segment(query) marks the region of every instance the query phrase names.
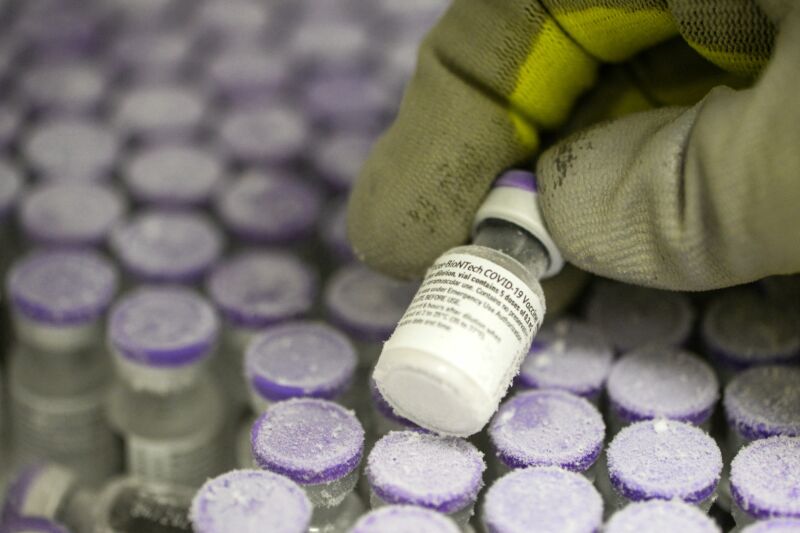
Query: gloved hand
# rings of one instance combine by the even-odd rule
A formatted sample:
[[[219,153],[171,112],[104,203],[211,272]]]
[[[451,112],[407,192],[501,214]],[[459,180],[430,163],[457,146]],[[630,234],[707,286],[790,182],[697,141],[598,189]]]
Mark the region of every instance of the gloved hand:
[[[415,75],[405,95],[396,121],[377,143],[363,169],[351,197],[348,220],[349,235],[358,256],[377,269],[402,278],[419,277],[440,253],[467,240],[473,216],[496,176],[504,169],[531,161],[540,149],[541,134],[640,111],[578,132],[541,153],[537,163],[541,208],[549,229],[565,258],[579,268],[628,282],[667,289],[702,290],[748,282],[768,275],[800,272],[800,106],[796,95],[800,82],[800,10],[781,0],[706,0],[456,0],[422,45]],[[570,116],[577,98],[596,83],[599,70],[601,81]],[[743,88],[709,87],[721,83]]]

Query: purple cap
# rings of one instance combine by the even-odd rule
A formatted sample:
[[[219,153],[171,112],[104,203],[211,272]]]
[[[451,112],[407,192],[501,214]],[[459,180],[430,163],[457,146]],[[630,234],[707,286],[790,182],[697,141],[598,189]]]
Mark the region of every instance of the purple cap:
[[[303,182],[285,175],[250,172],[228,183],[217,199],[217,212],[226,227],[239,238],[256,242],[274,244],[294,242],[312,233],[320,215],[322,200],[321,196],[315,188]]]
[[[351,529],[349,533],[460,533],[460,529],[451,519],[442,514],[426,508],[409,505],[389,505],[372,511],[362,516]]]
[[[195,291],[179,287],[143,287],[127,294],[112,307],[108,328],[108,340],[115,353],[129,361],[156,367],[174,367],[192,364],[210,355],[217,340],[219,327],[217,316],[209,303]]]
[[[494,184],[494,187],[510,187],[535,192],[538,190],[536,177],[534,173],[529,171],[518,169],[512,169],[501,174]]]
[[[594,326],[573,320],[563,319],[553,323],[546,324],[534,339],[530,352],[522,365],[517,381],[525,388],[544,389],[561,389],[586,398],[597,398],[603,388],[613,362],[613,350],[601,332]]]
[[[24,4],[32,4],[31,8],[26,7],[17,20],[15,25],[19,33],[19,38],[30,44],[36,55],[48,57],[57,56],[85,56],[97,51],[107,19],[102,10],[79,2],[31,1]]]
[[[415,282],[398,281],[375,272],[359,264],[351,264],[340,269],[333,275],[325,288],[324,300],[326,308],[331,320],[359,340],[376,342],[388,339],[420,286]]]
[[[616,491],[629,500],[638,501],[653,499],[680,499],[690,503],[701,503],[713,494],[719,481],[722,468],[722,461],[720,449],[712,438],[697,427],[678,421],[661,419],[635,423],[621,430],[608,447],[607,454],[609,477]]]
[[[74,325],[86,323],[100,318],[108,308],[117,288],[117,274],[110,262],[94,252],[82,251],[53,250],[34,252],[15,262],[8,274],[6,284],[11,303],[15,311],[29,320],[56,325]]]
[[[723,292],[710,302],[703,317],[702,326],[703,339],[710,355],[720,363],[738,370],[758,365],[789,363],[800,363],[800,331],[797,311],[789,308],[751,289],[738,288]]]
[[[218,265],[211,274],[207,283],[207,292],[222,314],[235,326],[250,328],[261,328],[280,322],[306,315],[314,303],[316,291],[316,277],[307,265],[290,253],[275,251],[243,252]]]
[[[191,50],[191,40],[183,32],[147,31],[137,28],[118,37],[112,50],[113,62],[124,72],[136,79],[158,78],[167,79],[187,64]]]
[[[269,472],[254,470],[238,470],[229,472],[207,481],[196,494],[192,502],[190,516],[193,528],[198,533],[224,533],[234,531],[238,533],[305,533],[310,525],[312,510],[311,504],[302,488],[286,477]]]
[[[19,517],[32,514],[40,515],[47,513],[56,508],[61,504],[66,495],[74,489],[76,482],[75,476],[68,470],[56,464],[32,464],[22,467],[8,482],[5,493],[5,498],[0,516],[0,523],[4,523]]]
[[[687,422],[698,425],[706,421],[713,411],[719,396],[717,379],[713,369],[706,362],[688,352],[665,346],[650,346],[636,350],[616,361],[607,380],[607,390],[611,406],[623,421],[630,422],[659,418],[665,418]]]
[[[210,220],[204,215],[192,212],[148,211],[139,214],[127,222],[114,228],[111,234],[110,244],[116,255],[125,268],[139,278],[155,282],[193,282],[199,280],[218,259],[222,251],[223,241],[220,233]]]
[[[556,466],[577,472],[583,472],[592,466],[600,454],[605,436],[605,424],[597,408],[584,399],[566,392],[557,390],[534,390],[518,394],[504,402],[493,418],[488,429],[489,436],[500,460],[509,468],[522,468],[530,466]]]
[[[682,293],[658,290],[619,283],[606,280],[596,280],[588,305],[586,315],[589,322],[599,327],[617,351],[623,353],[647,344],[682,345],[691,333],[694,319],[694,312],[688,297]]]
[[[342,479],[358,467],[364,450],[364,430],[354,413],[335,403],[321,399],[302,398],[282,401],[271,406],[257,419],[252,428],[251,441],[253,456],[259,467],[284,475],[302,485],[313,485],[333,482]]]
[[[337,132],[328,136],[316,147],[314,156],[316,169],[321,177],[330,185],[338,191],[347,191],[351,189],[375,141],[375,135],[356,131],[354,132]]]
[[[743,448],[732,461],[730,480],[732,498],[742,510],[755,519],[763,519],[777,517],[800,518],[800,438],[794,437],[778,436],[757,440]]]
[[[45,518],[35,517],[20,517],[0,525],[0,533],[70,533],[67,528],[55,522]]]
[[[338,129],[356,130],[367,133],[377,131],[386,125],[390,111],[393,107],[393,99],[390,93],[373,78],[365,75],[345,75],[336,73],[324,75],[310,81],[305,96],[305,107],[315,122],[334,126]]]
[[[263,46],[256,46],[254,42],[244,46],[237,46],[226,49],[211,60],[207,73],[211,85],[216,94],[232,102],[237,102],[276,96],[290,84],[290,68],[282,54],[265,52]]]
[[[350,262],[355,259],[355,255],[349,242],[347,235],[347,199],[336,203],[330,208],[322,218],[321,225],[319,229],[322,241],[336,260],[342,263]]]
[[[705,513],[696,506],[688,504],[679,500],[653,500],[649,501],[632,503],[614,514],[604,528],[604,533],[636,533],[645,531],[649,533],[721,533],[719,526]]]
[[[312,397],[332,400],[343,393],[352,381],[357,361],[355,349],[349,339],[339,331],[320,322],[294,322],[271,327],[256,337],[249,343],[245,355],[245,373],[248,384],[263,398],[275,402],[294,397]]]
[[[427,432],[427,430],[419,426],[413,422],[397,414],[380,392],[374,379],[370,378],[369,380],[370,394],[374,408],[384,417],[392,421],[413,431]]]
[[[154,83],[133,87],[120,97],[116,110],[116,123],[126,134],[140,137],[140,140],[148,140],[190,137],[198,132],[205,113],[206,104],[202,95],[186,86],[169,83]]]
[[[22,176],[18,169],[5,159],[0,159],[0,218],[4,217],[13,207],[17,199],[22,188],[23,180]]]
[[[292,107],[278,104],[273,104],[265,108],[254,106],[233,109],[222,120],[219,127],[220,140],[223,147],[235,160],[248,165],[277,164],[286,164],[297,158],[305,147],[309,132],[304,116]]]
[[[466,440],[411,431],[392,431],[378,441],[368,456],[366,474],[371,487],[375,494],[385,502],[391,504],[413,504],[449,514],[465,508],[474,502],[483,483],[482,477],[485,467],[482,453]]]
[[[312,19],[303,21],[294,33],[290,45],[292,64],[299,65],[301,69],[310,70],[314,72],[328,72],[332,73],[361,70],[365,65],[370,44],[370,39],[367,31],[356,19],[339,16],[333,20],[329,12],[318,15],[312,15]],[[317,2],[312,9],[324,3]]]
[[[28,163],[39,176],[45,179],[90,181],[107,178],[111,170],[118,152],[118,139],[112,131],[91,120],[73,118],[57,118],[38,124],[25,140],[22,148]]]
[[[757,522],[744,528],[741,533],[800,533],[800,518],[796,519],[788,518],[777,518]]]
[[[488,533],[536,533],[569,531],[575,533],[593,533],[599,530],[602,521],[603,503],[600,494],[584,476],[554,467],[535,467],[514,471],[498,479],[490,488],[485,496],[482,521]]]
[[[19,213],[20,223],[27,237],[34,242],[46,246],[98,246],[103,244],[111,230],[124,214],[126,207],[123,197],[116,191],[104,185],[96,183],[68,182],[50,182],[41,185],[28,192],[22,200]]]
[[[106,80],[98,65],[84,61],[72,61],[68,62],[45,62],[25,72],[20,83],[20,95],[36,112],[92,112],[98,108],[106,90]]]
[[[14,142],[16,138],[21,125],[22,120],[18,106],[14,106],[9,104],[0,104],[0,150],[5,150]]]
[[[130,160],[123,176],[132,196],[141,202],[166,206],[189,206],[206,204],[223,180],[223,164],[210,150],[194,146],[170,145],[145,148]]]
[[[727,419],[730,426],[746,439],[753,440],[777,435],[800,436],[800,368],[780,366],[762,366],[747,370],[737,375],[725,388],[724,405]]]
[[[196,17],[194,22],[198,35],[220,41],[255,39],[260,35],[264,33],[269,21],[271,4],[256,0],[227,0],[223,2],[205,2],[196,12]]]

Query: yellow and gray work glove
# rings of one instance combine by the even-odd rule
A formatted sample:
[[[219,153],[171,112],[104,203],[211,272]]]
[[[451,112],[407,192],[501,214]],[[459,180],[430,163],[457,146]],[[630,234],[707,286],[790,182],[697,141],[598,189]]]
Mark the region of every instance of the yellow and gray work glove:
[[[397,120],[377,143],[356,184],[349,207],[348,232],[358,256],[377,269],[402,278],[419,277],[438,255],[468,239],[472,218],[500,171],[532,160],[539,150],[543,131],[558,134],[601,119],[614,119],[579,131],[539,154],[537,168],[541,207],[547,226],[566,259],[579,268],[628,282],[669,289],[701,290],[747,282],[769,275],[800,272],[800,30],[800,11],[784,0],[456,0],[422,45],[415,75],[405,94]]]

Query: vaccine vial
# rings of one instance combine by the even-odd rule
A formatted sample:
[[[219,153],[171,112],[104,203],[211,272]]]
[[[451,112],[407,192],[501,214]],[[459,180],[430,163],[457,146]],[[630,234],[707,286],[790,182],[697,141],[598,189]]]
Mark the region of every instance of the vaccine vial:
[[[701,427],[707,431],[710,424],[709,420],[719,398],[719,385],[714,370],[707,363],[691,353],[667,346],[649,346],[630,352],[615,363],[608,378],[607,387],[609,402],[609,419],[611,428],[614,433],[626,425],[636,421],[662,418],[687,422]]]
[[[648,501],[632,503],[615,513],[606,524],[603,530],[606,533],[629,533],[641,531],[647,531],[653,533],[671,533],[675,532],[688,533],[721,533],[721,529],[711,518],[696,507],[678,500],[652,500]]]
[[[615,282],[608,280],[596,280],[586,308],[586,317],[589,322],[599,327],[618,353],[624,353],[648,344],[661,344],[671,346],[682,346],[687,340],[692,331],[695,315],[692,305],[687,296],[682,293],[658,290]]]
[[[742,529],[742,533],[793,533],[800,530],[800,518],[795,519],[789,518],[773,518],[756,522]]]
[[[404,504],[424,507],[449,515],[459,526],[466,526],[473,513],[473,508],[478,493],[483,485],[483,473],[486,467],[482,453],[466,440],[411,431],[394,431],[377,441],[367,459],[366,476],[371,489],[370,502],[372,508],[393,504]]]
[[[607,448],[608,475],[614,493],[605,495],[613,510],[620,508],[628,503],[656,499],[665,500],[678,499],[697,506],[707,512],[716,497],[716,491],[722,468],[722,457],[718,446],[710,436],[695,426],[682,422],[664,419],[658,419],[634,423],[621,430]]]
[[[205,79],[210,91],[220,103],[236,106],[269,100],[284,100],[291,82],[290,66],[282,49],[267,51],[260,42],[250,42],[224,48],[209,59],[205,69]]]
[[[193,291],[184,288],[164,286],[160,287],[144,287],[127,294],[112,308],[108,329],[108,340],[118,378],[109,400],[108,410],[110,421],[124,441],[127,471],[143,479],[197,487],[208,477],[216,474],[224,468],[222,439],[226,410],[221,393],[208,373],[208,363],[216,347],[219,326],[217,316],[210,304]]]
[[[97,114],[103,103],[108,83],[101,64],[83,60],[59,61],[50,61],[44,60],[24,70],[16,90],[19,100],[33,116],[54,115],[82,115],[91,116]]]
[[[191,509],[191,518],[193,529],[196,533],[226,533],[232,531],[243,533],[271,532],[276,533],[305,533],[311,524],[312,505],[302,488],[285,476],[266,471],[252,470],[236,470],[224,474],[206,482],[193,498]]]
[[[196,138],[203,128],[207,105],[205,95],[185,85],[174,82],[147,82],[128,88],[116,97],[113,107],[113,125],[124,139],[139,145],[156,144],[167,142],[186,141]]]
[[[383,396],[401,416],[440,434],[468,436],[481,430],[493,415],[519,369],[544,318],[544,296],[538,279],[557,273],[564,262],[546,230],[538,208],[534,174],[523,171],[509,171],[502,175],[476,215],[473,244],[452,249],[440,256],[428,271],[417,294],[383,348],[373,375]]]
[[[393,106],[393,96],[373,75],[349,73],[324,73],[315,76],[308,80],[304,96],[304,106],[316,127],[325,130],[337,132],[357,132],[367,135],[377,136],[380,131],[387,126]]]
[[[584,476],[555,467],[532,467],[511,472],[498,479],[487,491],[483,505],[482,524],[487,531],[499,533],[527,533],[565,531],[577,533],[592,533],[600,530],[603,513],[603,501],[598,492]]]
[[[323,135],[317,142],[313,154],[313,163],[317,174],[332,190],[342,193],[348,192],[353,186],[362,166],[366,159],[376,139],[374,134],[361,131],[340,131],[336,130]]]
[[[84,506],[85,501],[77,496],[80,486],[76,475],[68,469],[54,463],[39,463],[26,466],[17,471],[7,484],[0,525],[25,516],[45,518],[61,523],[75,531],[87,521],[83,517],[89,510]]]
[[[190,36],[179,30],[155,30],[147,28],[136,27],[122,30],[111,45],[110,52],[111,58],[110,62],[115,68],[117,78],[135,85],[180,80],[187,74],[192,61],[192,42]]]
[[[0,532],[5,533],[70,533],[65,527],[53,521],[44,518],[34,517],[22,517],[1,525],[0,526]]]
[[[800,495],[797,488],[800,481],[800,437],[775,436],[755,441],[744,447],[736,456],[731,465],[731,477],[732,513],[738,527],[744,527],[755,521],[772,518],[800,518]]]
[[[595,405],[599,405],[599,401],[614,359],[613,349],[600,330],[592,325],[572,319],[560,319],[553,323],[545,323],[533,342],[530,352],[523,362],[515,384],[521,389],[551,389],[562,390],[587,399]]]
[[[460,533],[461,529],[447,516],[432,510],[412,505],[389,505],[369,512],[361,517],[349,533],[376,533],[399,532],[450,533]]]
[[[302,398],[288,400],[274,404],[259,417],[252,427],[251,440],[253,457],[260,468],[286,476],[303,487],[314,508],[310,531],[337,533],[347,531],[364,511],[363,504],[354,491],[359,475],[359,468],[364,448],[364,430],[354,413],[335,403],[321,399]]]
[[[284,167],[296,162],[305,148],[309,138],[309,128],[304,115],[288,103],[272,103],[267,106],[244,106],[232,108],[222,117],[218,131],[220,145],[224,153],[233,161],[243,166],[260,167],[269,170]],[[291,183],[298,183],[295,178]]]
[[[189,31],[196,36],[200,50],[208,51],[237,42],[257,42],[265,37],[270,26],[270,20],[273,13],[273,4],[260,2],[255,0],[231,0],[226,2],[207,1],[197,8],[189,23]]]
[[[370,37],[363,24],[352,18],[331,15],[329,8],[325,13],[314,15],[317,8],[325,12],[327,8],[309,4],[305,15],[292,35],[288,45],[290,61],[299,79],[304,79],[317,74],[344,72],[359,72],[369,67],[370,63],[369,53]]]
[[[500,472],[532,466],[556,466],[573,472],[582,473],[592,482],[596,478],[595,466],[603,448],[605,433],[605,425],[598,409],[584,399],[563,391],[555,390],[536,390],[519,393],[504,402],[489,424],[488,433],[497,458]]]

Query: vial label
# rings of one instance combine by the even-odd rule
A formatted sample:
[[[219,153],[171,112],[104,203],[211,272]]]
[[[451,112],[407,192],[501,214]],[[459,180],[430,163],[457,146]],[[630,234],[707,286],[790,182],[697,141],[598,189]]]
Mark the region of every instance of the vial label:
[[[131,473],[146,479],[190,486],[199,486],[208,478],[217,474],[220,469],[220,444],[217,432],[199,435],[195,434],[183,439],[150,439],[133,435],[129,436],[126,442],[126,462]]]

